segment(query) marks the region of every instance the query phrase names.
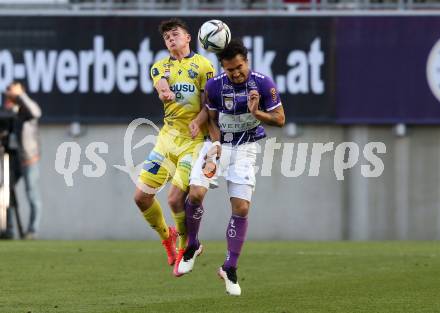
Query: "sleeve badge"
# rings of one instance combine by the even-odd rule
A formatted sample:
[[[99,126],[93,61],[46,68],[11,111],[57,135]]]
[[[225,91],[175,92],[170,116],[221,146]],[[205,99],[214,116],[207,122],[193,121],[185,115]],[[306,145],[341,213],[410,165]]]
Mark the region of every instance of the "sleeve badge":
[[[157,68],[153,68],[152,71],[152,76],[154,76],[154,77],[159,75],[160,74],[158,69]]]

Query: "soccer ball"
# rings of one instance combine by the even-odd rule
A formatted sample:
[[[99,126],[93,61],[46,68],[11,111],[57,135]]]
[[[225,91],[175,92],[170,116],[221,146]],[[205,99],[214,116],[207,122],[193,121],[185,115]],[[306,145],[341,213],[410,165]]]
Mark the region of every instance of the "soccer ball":
[[[218,53],[224,49],[231,39],[231,33],[229,27],[223,22],[219,20],[209,20],[203,24],[200,28],[198,33],[198,37],[199,41],[204,49],[211,52]]]

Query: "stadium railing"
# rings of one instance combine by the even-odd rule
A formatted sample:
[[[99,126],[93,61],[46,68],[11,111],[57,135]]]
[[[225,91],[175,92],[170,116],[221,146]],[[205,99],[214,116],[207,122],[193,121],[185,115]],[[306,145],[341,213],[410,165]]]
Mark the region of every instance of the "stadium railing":
[[[346,11],[361,10],[436,10],[440,9],[440,0],[246,0],[242,1],[236,0],[2,0],[0,3],[0,10],[28,10],[39,9],[62,10],[84,11],[109,10],[133,10],[137,11],[154,10],[262,10],[294,11],[299,10],[321,11],[326,10]]]

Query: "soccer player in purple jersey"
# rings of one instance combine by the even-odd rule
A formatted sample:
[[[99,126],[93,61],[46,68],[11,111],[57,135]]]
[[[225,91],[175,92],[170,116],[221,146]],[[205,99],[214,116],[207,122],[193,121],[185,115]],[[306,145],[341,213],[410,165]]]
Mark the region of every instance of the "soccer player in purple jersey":
[[[225,176],[232,209],[232,214],[226,230],[227,247],[227,256],[223,265],[218,269],[218,274],[225,282],[227,294],[239,296],[241,292],[236,273],[238,260],[246,235],[248,220],[248,214],[252,195],[255,185],[255,168],[257,148],[256,142],[266,136],[265,131],[261,123],[280,127],[284,125],[285,117],[278,91],[272,79],[264,75],[250,70],[247,57],[248,50],[243,44],[241,40],[234,39],[218,56],[224,70],[222,74],[208,81],[206,85],[207,101],[206,105],[209,111],[209,124],[216,129],[216,138],[211,138],[213,142],[206,142],[191,172],[190,187],[190,192],[185,204],[188,244],[178,268],[178,272],[182,274],[190,272],[194,266],[195,258],[201,253],[203,248],[199,241],[197,236],[202,215],[204,211],[202,204],[203,199],[208,189],[211,179],[203,174],[202,167],[207,156],[217,155],[220,159],[216,175]]]

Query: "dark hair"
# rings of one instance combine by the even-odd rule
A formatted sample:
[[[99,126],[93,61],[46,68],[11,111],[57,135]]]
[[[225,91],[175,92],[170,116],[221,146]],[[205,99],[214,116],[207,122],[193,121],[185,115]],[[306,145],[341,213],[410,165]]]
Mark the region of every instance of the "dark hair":
[[[220,63],[224,60],[230,60],[234,58],[238,55],[242,55],[245,60],[247,60],[248,49],[245,47],[242,40],[238,38],[233,38],[227,46],[222,51],[217,54],[217,57]]]
[[[186,31],[188,33],[189,33],[189,29],[185,22],[184,23],[181,19],[175,18],[170,18],[172,19],[162,21],[159,26],[158,29],[160,34],[163,36],[164,33],[176,28],[179,27]]]

